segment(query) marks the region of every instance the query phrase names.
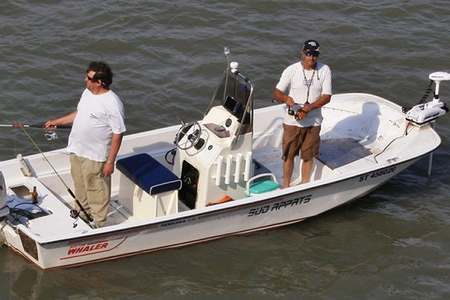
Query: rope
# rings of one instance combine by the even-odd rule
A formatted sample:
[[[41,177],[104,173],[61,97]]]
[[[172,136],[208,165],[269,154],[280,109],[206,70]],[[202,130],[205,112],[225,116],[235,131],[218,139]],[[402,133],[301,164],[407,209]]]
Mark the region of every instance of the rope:
[[[398,136],[393,139],[384,147],[382,151],[374,155],[374,159],[377,164],[378,162],[376,158],[376,157],[385,152],[388,147],[395,141],[400,138],[408,135],[408,127],[409,127],[411,123],[409,122],[408,122],[404,131],[402,135]],[[415,128],[414,126],[413,128]]]

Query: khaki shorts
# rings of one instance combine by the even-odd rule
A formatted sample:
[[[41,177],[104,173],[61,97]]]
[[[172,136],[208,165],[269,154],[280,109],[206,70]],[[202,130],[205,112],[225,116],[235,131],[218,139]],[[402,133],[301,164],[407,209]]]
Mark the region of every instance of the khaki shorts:
[[[321,126],[305,127],[301,127],[283,124],[283,136],[282,147],[283,155],[282,159],[285,161],[294,159],[298,155],[301,149],[301,158],[304,160],[310,160],[319,154],[320,138],[320,134]]]

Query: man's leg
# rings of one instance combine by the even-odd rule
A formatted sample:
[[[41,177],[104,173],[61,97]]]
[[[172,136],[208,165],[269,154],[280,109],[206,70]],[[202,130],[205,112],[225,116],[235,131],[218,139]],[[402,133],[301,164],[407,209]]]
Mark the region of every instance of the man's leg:
[[[74,193],[76,198],[83,208],[88,214],[91,214],[90,208],[87,199],[87,193],[84,179],[82,161],[84,159],[79,157],[74,154],[70,154],[71,173],[75,189]],[[82,218],[87,219],[87,217],[81,209],[79,203],[75,202],[74,208],[79,211]]]
[[[321,126],[315,126],[313,127],[309,127],[306,129],[305,136],[301,149],[302,153],[301,157],[303,161],[302,168],[302,183],[306,183],[310,181],[312,171],[314,162],[314,158],[319,154],[320,140],[320,132]]]
[[[283,161],[283,188],[287,188],[290,184],[293,171],[294,161],[296,155],[298,154],[300,145],[300,136],[299,138],[300,131],[300,127],[283,124],[283,139],[282,143]]]
[[[106,221],[109,206],[110,196],[111,178],[110,176],[106,177],[103,176],[103,169],[104,163],[88,160],[86,160],[85,171],[87,172],[86,177],[87,197],[92,214],[93,217],[97,226],[100,227],[104,225]]]
[[[306,183],[310,181],[311,173],[313,165],[313,159],[309,159],[311,160],[303,160],[302,165],[302,178],[301,183]]]
[[[294,159],[289,158],[285,158],[287,159],[283,161],[283,188],[285,188],[289,187],[293,171]]]

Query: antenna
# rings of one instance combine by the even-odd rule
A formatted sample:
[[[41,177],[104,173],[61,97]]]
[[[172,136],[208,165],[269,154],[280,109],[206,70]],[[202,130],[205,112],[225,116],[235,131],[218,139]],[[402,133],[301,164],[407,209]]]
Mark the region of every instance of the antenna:
[[[226,46],[224,48],[224,54],[226,58],[227,64],[227,66],[225,78],[225,83],[223,93],[223,98],[221,99],[225,100],[227,88],[228,87],[228,83],[230,67],[230,61],[229,57],[231,53],[230,48]]]

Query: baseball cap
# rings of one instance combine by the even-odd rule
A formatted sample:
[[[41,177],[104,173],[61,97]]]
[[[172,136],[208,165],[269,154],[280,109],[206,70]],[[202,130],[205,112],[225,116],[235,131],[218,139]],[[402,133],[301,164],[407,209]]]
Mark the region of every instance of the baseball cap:
[[[305,53],[309,53],[318,55],[320,52],[320,47],[319,43],[315,40],[308,40],[304,42],[303,50]]]

